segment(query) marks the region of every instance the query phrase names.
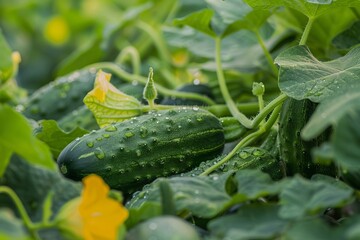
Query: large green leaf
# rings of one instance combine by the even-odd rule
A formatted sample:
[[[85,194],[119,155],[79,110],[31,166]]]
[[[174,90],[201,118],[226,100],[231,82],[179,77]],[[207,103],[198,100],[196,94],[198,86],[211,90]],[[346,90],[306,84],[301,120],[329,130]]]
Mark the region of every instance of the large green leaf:
[[[360,44],[360,21],[357,21],[349,28],[342,32],[333,39],[333,43],[337,48],[344,49],[348,49],[354,46],[355,45]]]
[[[235,21],[227,27],[225,31],[222,35],[223,38],[233,33],[243,29],[249,30],[254,32],[258,32],[263,25],[264,25],[266,21],[272,14],[270,11],[266,10],[254,10],[246,15],[243,19]]]
[[[252,11],[251,7],[248,5],[242,0],[229,0],[225,1],[209,0],[205,0],[209,7],[215,10],[217,14],[219,14],[223,20],[226,24],[230,24],[244,17],[250,12]]]
[[[307,0],[309,1],[303,0],[266,0],[245,0],[249,5],[255,8],[264,9],[270,9],[276,7],[284,6],[290,8],[292,8],[302,13],[307,16],[312,18],[317,17],[334,9],[352,7],[360,6],[360,2],[357,0],[339,0],[335,1],[327,0]]]
[[[335,159],[340,165],[349,170],[356,171],[360,171],[360,130],[359,126],[360,120],[360,107],[347,112],[339,121],[335,129],[333,138],[332,140]]]
[[[331,61],[326,62],[322,62],[315,58],[306,46],[296,46],[284,51],[275,59],[275,63],[280,65],[279,82],[280,90],[289,96],[298,100],[305,99],[307,98],[315,102],[319,102],[326,98],[339,96],[350,90],[360,90],[360,47],[353,48],[347,55]]]
[[[30,240],[31,238],[26,232],[24,228],[24,226],[21,220],[15,217],[15,216],[10,210],[6,209],[1,209],[0,212],[0,239],[7,240]]]
[[[225,69],[237,69],[243,72],[254,72],[264,67],[264,54],[254,34],[249,31],[241,31],[233,34],[222,40],[222,67]],[[188,49],[195,56],[203,58],[209,62],[204,63],[203,67],[210,70],[215,70],[216,68],[214,57],[215,55],[215,43],[212,38],[202,33],[188,27],[180,28],[164,28],[164,35],[167,41],[171,46]],[[281,38],[281,36],[274,36],[270,38],[269,36],[264,36],[266,45],[270,50]]]
[[[18,153],[20,155],[30,162],[33,163],[42,165],[49,168],[54,169],[55,165],[50,151],[46,144],[42,142],[32,135],[32,130],[26,118],[7,105],[0,105],[0,150],[3,150],[0,154],[1,159],[0,160],[2,162],[1,167],[3,169],[5,168],[4,163],[8,162],[10,156],[10,152]]]
[[[42,141],[48,145],[55,159],[56,158],[57,158],[61,151],[71,142],[77,138],[82,136],[89,132],[85,130],[80,128],[76,128],[74,129],[70,132],[65,132],[61,129],[60,128],[55,120],[44,120],[40,121],[40,127],[36,131],[35,136]]]
[[[306,219],[296,222],[290,226],[287,230],[284,235],[284,239],[291,240],[317,240],[321,239],[334,240],[344,239],[344,231],[338,228],[332,228],[322,220],[317,218],[311,219]]]
[[[248,205],[240,206],[236,214],[227,215],[216,219],[209,222],[208,227],[212,234],[221,239],[243,240],[254,239],[271,239],[284,231],[288,223],[288,221],[281,219],[278,215],[279,206],[270,204],[252,204]]]
[[[1,84],[7,80],[12,76],[13,71],[12,52],[5,38],[2,33],[1,28],[0,30],[0,84]]]
[[[225,189],[225,186],[231,173],[228,173],[220,176],[202,177],[174,177],[167,179],[168,182],[173,192],[173,197],[177,212],[190,211],[195,216],[205,218],[213,217],[222,211],[231,198],[227,193]],[[161,195],[159,189],[159,184],[162,178],[160,178],[147,186],[132,199],[127,205],[128,209],[137,208],[142,208],[145,202],[161,202]]]
[[[296,176],[288,182],[280,194],[280,199],[281,207],[279,213],[283,218],[290,218],[299,219],[309,215],[313,215],[325,210],[327,207],[338,207],[343,206],[352,199],[353,190],[350,188],[346,188],[342,185],[335,185],[324,180],[312,181],[303,178],[299,176]]]
[[[317,136],[327,128],[331,125],[336,125],[340,118],[341,118],[347,113],[352,111],[356,108],[360,108],[360,92],[351,92],[332,98],[330,98],[324,101],[319,105],[307,124],[302,131],[302,136],[305,140],[309,140]]]
[[[238,171],[234,177],[234,178],[237,183],[237,193],[233,197],[239,201],[243,201],[254,200],[263,197],[271,195],[277,195],[281,190],[283,186],[284,182],[275,182],[271,179],[269,175],[258,170],[243,169],[245,170]]]
[[[214,12],[213,10],[209,9],[205,9],[200,11],[192,13],[183,18],[174,20],[176,21],[173,22],[178,25],[187,25],[195,29],[212,37],[213,37],[217,36],[211,27],[211,22]]]

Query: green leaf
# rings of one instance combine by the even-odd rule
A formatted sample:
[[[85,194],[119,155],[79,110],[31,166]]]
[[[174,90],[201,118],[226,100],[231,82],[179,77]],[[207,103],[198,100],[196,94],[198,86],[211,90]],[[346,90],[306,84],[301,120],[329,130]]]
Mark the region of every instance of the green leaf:
[[[84,102],[88,108],[92,111],[100,127],[103,127],[115,122],[120,122],[139,115],[141,114],[141,103],[135,98],[122,92],[110,83],[111,74],[107,74],[100,70],[98,72],[95,80],[94,89],[87,94],[84,99]]]
[[[24,229],[24,227],[21,220],[15,217],[13,213],[10,210],[6,209],[1,209],[0,212],[0,239],[7,240],[28,240],[33,239],[29,236],[28,236]]]
[[[203,218],[209,218],[214,216],[223,210],[226,204],[230,202],[230,196],[226,193],[225,186],[231,173],[227,173],[221,176],[216,175],[209,177],[173,177],[168,179],[168,182],[173,192],[173,197],[177,213],[185,211],[190,211],[192,215]],[[159,183],[162,179],[160,178],[148,185],[131,200],[127,205],[128,209],[137,208],[141,208],[144,202],[161,202],[161,195],[159,189]]]
[[[42,141],[48,145],[55,159],[56,159],[62,150],[71,142],[77,138],[84,135],[89,132],[80,128],[75,128],[70,132],[66,132],[61,129],[60,128],[55,120],[43,120],[39,122],[40,128],[36,129],[35,136]]]
[[[222,65],[223,69],[236,69],[243,72],[255,72],[264,67],[264,54],[255,35],[249,31],[240,31],[229,36],[222,40]],[[182,28],[164,28],[164,35],[167,41],[171,46],[188,49],[191,53],[198,57],[204,58],[209,61],[202,64],[203,68],[213,71],[217,68],[214,60],[215,52],[215,43],[212,38],[189,27],[184,27]],[[281,36],[268,36],[273,33],[269,26],[265,27],[271,34],[264,36],[265,42],[268,49],[271,49],[281,38]]]
[[[349,202],[352,198],[353,190],[350,188],[345,188],[342,186],[334,185],[326,181],[311,181],[298,176],[296,176],[288,182],[280,194],[280,199],[281,207],[279,213],[281,217],[286,218],[299,219],[306,216],[316,214],[329,207],[340,207]]]
[[[259,31],[261,27],[265,24],[266,20],[273,14],[268,10],[254,10],[248,14],[242,19],[234,22],[228,26],[222,35],[223,38],[233,33],[243,29],[249,30],[253,32],[255,32]]]
[[[360,21],[357,21],[349,28],[342,32],[333,39],[333,41],[332,41],[335,46],[340,49],[348,49],[360,43]]]
[[[237,183],[237,193],[232,197],[240,201],[254,200],[262,197],[278,194],[281,190],[283,186],[284,182],[274,182],[269,175],[259,170],[244,169],[237,172],[234,178]]]
[[[284,235],[284,239],[295,240],[317,240],[321,239],[334,240],[344,239],[344,231],[337,228],[332,227],[327,224],[322,220],[318,218],[314,218],[312,219],[306,219],[298,221],[291,225]]]
[[[10,48],[5,38],[2,33],[1,28],[0,30],[0,85],[6,81],[12,76],[13,72],[13,71],[12,50]]]
[[[211,20],[213,16],[214,12],[213,10],[209,9],[203,9],[205,10],[198,11],[188,15],[186,17],[179,19],[174,20],[174,24],[179,25],[187,25],[195,29],[212,37],[216,37],[216,33],[212,30],[211,25]]]
[[[245,17],[248,13],[252,11],[251,7],[245,3],[244,2],[243,0],[228,0],[224,1],[210,0],[205,0],[205,1],[212,10],[213,8],[216,12],[222,19],[226,24],[230,24],[236,21]]]
[[[330,97],[332,98],[341,95],[350,90],[360,90],[360,46],[352,49],[347,55],[331,61],[325,62],[321,62],[314,57],[306,46],[296,46],[284,51],[275,59],[275,63],[280,65],[279,80],[279,89],[289,96],[298,100],[305,99],[307,98],[315,102],[320,102],[326,98]]]
[[[357,0],[339,0],[335,1],[327,0],[296,0],[298,1],[290,0],[245,0],[248,4],[254,8],[259,9],[271,9],[277,7],[283,6],[294,9],[300,12],[308,17],[314,18],[326,13],[333,9],[353,7],[360,6],[360,2]]]
[[[346,169],[353,171],[360,171],[360,130],[359,126],[360,118],[360,107],[353,109],[343,116],[339,121],[335,129],[333,139],[332,137],[332,142],[335,158],[338,163]]]
[[[7,156],[11,152],[17,153],[23,157],[30,162],[35,164],[39,164],[43,166],[48,168],[55,169],[55,165],[50,151],[46,144],[42,142],[32,135],[32,130],[30,126],[25,117],[8,106],[0,104],[0,149],[6,149]]]
[[[127,228],[131,228],[140,222],[144,221],[151,218],[162,215],[162,208],[160,202],[158,202],[144,201],[140,208],[130,208],[129,211],[129,217],[126,221],[125,223]]]
[[[0,178],[3,175],[10,160],[12,153],[12,151],[6,147],[1,145],[0,146],[0,154],[1,158],[0,165]]]
[[[316,137],[328,127],[331,125],[336,125],[341,118],[346,114],[356,108],[360,108],[360,92],[348,92],[350,93],[343,94],[336,97],[327,99],[320,103],[313,115],[311,117],[309,121],[305,126],[301,133],[303,138],[306,140],[309,140]]]
[[[217,218],[209,222],[208,227],[212,234],[221,239],[235,239],[239,240],[258,239],[271,239],[283,232],[288,224],[286,220],[280,218],[278,215],[279,206],[271,204],[249,204],[251,205],[240,206],[236,214],[233,214]]]

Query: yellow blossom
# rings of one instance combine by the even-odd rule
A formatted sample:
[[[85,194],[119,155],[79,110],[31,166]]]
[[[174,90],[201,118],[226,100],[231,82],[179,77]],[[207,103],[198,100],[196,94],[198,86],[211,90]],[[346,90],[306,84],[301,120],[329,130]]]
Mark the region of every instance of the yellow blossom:
[[[66,204],[61,211],[58,217],[59,221],[59,227],[65,235],[78,239],[93,240],[114,240],[117,238],[117,234],[120,227],[128,217],[128,210],[125,208],[115,200],[108,197],[109,192],[109,188],[99,176],[95,175],[89,175],[83,179],[84,187],[81,197],[73,200]]]
[[[54,45],[61,45],[67,42],[69,38],[70,34],[70,31],[67,23],[65,19],[61,16],[53,16],[53,17],[49,19],[44,28],[43,32],[45,39]]]

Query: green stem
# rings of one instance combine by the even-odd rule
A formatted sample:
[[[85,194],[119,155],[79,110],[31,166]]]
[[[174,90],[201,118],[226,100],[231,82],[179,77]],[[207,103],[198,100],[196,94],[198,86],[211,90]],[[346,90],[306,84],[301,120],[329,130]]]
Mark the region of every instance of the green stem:
[[[269,65],[271,68],[275,77],[276,76],[278,75],[278,69],[274,63],[274,61],[264,42],[263,39],[260,34],[258,30],[256,30],[255,33],[258,41],[264,53]]]
[[[269,118],[263,126],[256,131],[251,133],[242,139],[232,150],[228,155],[214,165],[205,170],[204,172],[199,175],[201,176],[205,176],[209,174],[231,159],[236,153],[240,148],[247,146],[251,143],[258,139],[258,138],[269,130],[275,123],[281,110],[281,105],[276,107],[275,108]]]
[[[242,113],[238,110],[235,103],[231,97],[227,87],[225,79],[223,69],[222,71],[221,54],[221,36],[220,38],[219,36],[215,38],[216,54],[215,56],[216,60],[216,68],[218,80],[221,92],[228,107],[231,113],[241,124],[247,128],[251,129],[251,120],[249,119]]]
[[[281,93],[281,94],[264,107],[265,108],[261,111],[259,113],[253,120],[252,123],[252,128],[256,128],[261,123],[263,119],[265,119],[268,114],[272,111],[279,105],[280,105],[288,98],[285,94]]]
[[[11,189],[5,186],[0,186],[0,193],[6,193],[13,201],[24,223],[24,224],[33,238],[35,239],[39,239],[39,237],[37,233],[34,228],[34,224],[33,224],[24,207],[21,201],[15,192]]]
[[[130,57],[130,60],[132,64],[133,72],[134,74],[139,75],[141,74],[141,66],[140,55],[138,51],[135,47],[131,46],[128,46],[122,50],[116,60],[116,62],[120,63],[120,64],[127,60],[127,57]]]
[[[150,25],[142,21],[138,21],[136,24],[137,27],[147,33],[148,35],[152,40],[155,45],[156,49],[157,49],[160,57],[165,64],[169,64],[171,61],[170,55],[166,47],[165,48],[166,44],[160,36],[160,33],[156,30]]]
[[[315,20],[315,17],[309,17],[308,20],[307,24],[303,32],[301,39],[299,43],[299,45],[305,45],[306,43],[310,32],[313,24]]]
[[[245,137],[233,148],[231,152],[226,155],[223,159],[207,169],[202,173],[201,172],[200,176],[206,176],[218,168],[223,164],[225,163],[233,157],[239,149],[248,145],[255,140],[260,136],[263,134],[263,129],[260,129],[256,131],[251,133]]]
[[[92,64],[85,67],[86,68],[107,69],[114,73],[117,76],[126,81],[131,82],[135,81],[145,85],[147,81],[147,78],[140,75],[131,74],[127,72],[117,65],[113,63],[109,62],[100,62],[98,63]],[[163,95],[168,96],[172,96],[176,97],[192,99],[199,100],[210,105],[215,105],[216,103],[214,101],[207,97],[199,94],[193,93],[181,92],[168,89],[160,85],[155,83],[155,84],[157,91]]]

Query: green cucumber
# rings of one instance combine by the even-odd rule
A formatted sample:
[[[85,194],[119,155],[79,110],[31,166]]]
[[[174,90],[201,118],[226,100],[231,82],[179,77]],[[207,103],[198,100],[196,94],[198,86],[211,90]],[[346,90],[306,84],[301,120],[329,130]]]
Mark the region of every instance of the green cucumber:
[[[271,155],[269,151],[259,147],[244,147],[236,152],[234,156],[228,161],[222,165],[216,170],[213,173],[219,174],[234,170],[235,171],[245,169],[258,169],[269,174],[274,180],[280,179],[284,176],[280,162],[275,157]],[[224,158],[226,156],[221,156],[214,159],[202,162],[199,166],[188,172],[180,174],[182,176],[196,176],[202,173],[208,168],[212,166]]]
[[[328,175],[335,176],[336,172],[334,165],[323,165],[312,162],[311,150],[315,147],[319,146],[329,138],[329,132],[325,132],[316,138],[310,141],[304,141],[299,134],[315,110],[317,104],[308,100],[303,100],[287,99],[284,103],[281,110],[279,122],[279,151],[280,159],[285,163],[287,175],[299,174],[305,177],[309,178],[316,173],[324,174]]]
[[[27,117],[35,120],[48,119],[58,120],[79,107],[83,105],[83,99],[87,93],[93,89],[94,83],[96,76],[96,69],[85,69],[77,71],[65,76],[58,78],[37,90],[31,95],[25,104],[23,114]],[[120,79],[114,79],[110,82],[118,88],[118,85],[123,83]]]
[[[61,153],[57,161],[61,171],[65,176],[75,180],[80,180],[85,176],[94,173],[102,177],[111,188],[123,191],[132,191],[153,180],[158,177],[163,177],[187,171],[205,160],[214,158],[221,153],[224,146],[224,132],[219,119],[207,111],[196,108],[180,108],[171,110],[155,111],[145,115],[122,122],[114,124],[84,136],[70,143]]]
[[[58,125],[59,123],[60,128],[68,132],[73,130],[74,128],[79,127],[85,129],[89,131],[99,129],[99,127],[93,114],[85,105],[83,105],[74,110],[58,120]]]
[[[96,75],[96,70],[85,70],[77,71],[73,73],[59,78],[37,90],[30,96],[22,113],[27,117],[35,120],[48,119],[52,119],[57,120],[74,110],[83,104],[82,100],[87,93],[93,88],[94,82]]]

